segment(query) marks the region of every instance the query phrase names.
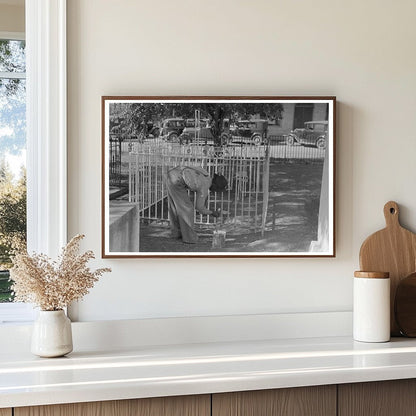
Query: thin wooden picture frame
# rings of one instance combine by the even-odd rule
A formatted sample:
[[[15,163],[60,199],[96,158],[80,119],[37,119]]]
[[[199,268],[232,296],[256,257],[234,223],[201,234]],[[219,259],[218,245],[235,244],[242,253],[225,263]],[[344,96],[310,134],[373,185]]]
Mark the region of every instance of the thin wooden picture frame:
[[[153,258],[180,257],[199,258],[335,257],[335,188],[336,140],[336,96],[102,96],[102,258]]]

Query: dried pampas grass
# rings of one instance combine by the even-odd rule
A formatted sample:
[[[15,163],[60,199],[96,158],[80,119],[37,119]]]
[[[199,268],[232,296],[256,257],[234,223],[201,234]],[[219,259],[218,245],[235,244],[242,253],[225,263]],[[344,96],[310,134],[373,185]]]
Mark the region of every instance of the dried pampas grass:
[[[108,268],[103,268],[92,271],[87,267],[88,260],[95,258],[93,252],[89,251],[79,255],[79,244],[85,235],[76,235],[63,249],[58,261],[54,261],[44,254],[35,254],[29,255],[26,250],[18,252],[12,260],[13,266],[10,271],[10,277],[13,282],[12,288],[15,294],[14,301],[32,303],[36,305],[42,310],[50,311],[59,310],[69,305],[72,301],[80,299],[87,294],[102,274],[112,270]]]

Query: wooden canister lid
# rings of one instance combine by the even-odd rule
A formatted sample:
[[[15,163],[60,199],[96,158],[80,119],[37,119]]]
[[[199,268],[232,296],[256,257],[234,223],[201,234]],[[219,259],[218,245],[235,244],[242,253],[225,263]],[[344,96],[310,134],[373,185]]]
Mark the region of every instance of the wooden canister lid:
[[[389,272],[371,271],[372,272],[362,271],[355,271],[354,273],[354,277],[359,278],[380,278],[384,279],[389,278]]]

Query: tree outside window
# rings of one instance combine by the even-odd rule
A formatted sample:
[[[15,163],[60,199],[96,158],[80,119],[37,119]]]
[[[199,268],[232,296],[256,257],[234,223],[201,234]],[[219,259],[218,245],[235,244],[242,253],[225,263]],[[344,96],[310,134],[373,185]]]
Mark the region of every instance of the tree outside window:
[[[10,40],[0,39],[0,302],[8,302],[12,300],[8,270],[11,265],[11,256],[14,249],[26,242],[26,105],[25,42],[20,40]]]

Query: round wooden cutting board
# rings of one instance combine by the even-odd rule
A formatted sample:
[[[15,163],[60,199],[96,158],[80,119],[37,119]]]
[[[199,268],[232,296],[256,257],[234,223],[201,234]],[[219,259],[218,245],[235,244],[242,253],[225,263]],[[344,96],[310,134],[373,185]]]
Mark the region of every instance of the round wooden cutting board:
[[[395,336],[400,335],[400,330],[395,322],[394,311],[394,302],[397,288],[400,281],[410,274],[416,271],[416,234],[402,227],[399,221],[399,207],[396,202],[390,201],[385,204],[384,209],[384,214],[386,222],[386,228],[376,232],[368,237],[362,244],[359,257],[360,267],[361,271],[381,271],[390,273],[391,289],[391,335]]]
[[[409,337],[416,337],[416,273],[413,273],[401,280],[397,287],[394,306],[396,322],[402,334]]]

